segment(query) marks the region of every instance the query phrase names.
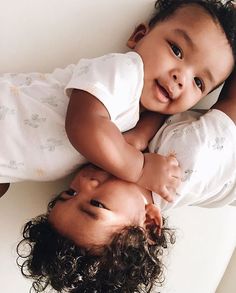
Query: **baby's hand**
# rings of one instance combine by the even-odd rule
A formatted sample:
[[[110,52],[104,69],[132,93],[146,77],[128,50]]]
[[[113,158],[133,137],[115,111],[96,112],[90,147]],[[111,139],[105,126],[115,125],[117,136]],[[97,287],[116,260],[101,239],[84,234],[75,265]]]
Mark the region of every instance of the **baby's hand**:
[[[164,156],[154,153],[145,153],[144,156],[144,163],[143,172],[140,178],[137,183],[141,186],[158,194],[163,198],[168,201],[172,201],[177,189],[181,182],[181,170],[178,163],[177,159],[172,155],[168,156]]]

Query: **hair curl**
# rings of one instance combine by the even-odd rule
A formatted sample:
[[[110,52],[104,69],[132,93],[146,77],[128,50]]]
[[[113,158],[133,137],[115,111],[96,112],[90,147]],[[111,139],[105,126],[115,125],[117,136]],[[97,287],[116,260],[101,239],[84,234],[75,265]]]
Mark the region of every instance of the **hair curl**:
[[[174,232],[168,228],[163,228],[160,236],[154,229],[150,229],[149,236],[141,227],[129,226],[123,228],[122,230],[115,234],[110,244],[102,247],[100,255],[96,255],[80,247],[70,240],[59,234],[48,221],[48,215],[44,214],[37,217],[26,223],[23,230],[23,238],[17,246],[17,263],[20,268],[23,275],[34,280],[30,292],[42,292],[49,286],[59,292],[84,293],[118,293],[149,292],[154,285],[162,285],[164,278],[164,267],[162,260],[165,249],[175,242]],[[48,206],[49,211],[56,201],[55,198]],[[152,244],[149,243],[151,238]]]
[[[200,6],[208,12],[212,19],[219,23],[227,38],[232,50],[234,57],[234,61],[236,58],[236,9],[233,3],[229,0],[225,1],[215,0],[157,0],[155,4],[156,11],[152,18],[150,19],[149,24],[150,28],[154,27],[156,23],[164,20],[169,17],[178,9],[182,7],[187,5],[196,4]]]

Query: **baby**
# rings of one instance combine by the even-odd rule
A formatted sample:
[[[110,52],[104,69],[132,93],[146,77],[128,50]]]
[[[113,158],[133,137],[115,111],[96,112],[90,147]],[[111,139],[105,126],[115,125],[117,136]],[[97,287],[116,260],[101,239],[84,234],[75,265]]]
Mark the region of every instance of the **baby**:
[[[161,283],[163,279],[162,253],[173,241],[173,231],[169,230],[164,222],[162,230],[161,212],[151,192],[133,183],[121,180],[102,170],[87,164],[78,172],[67,190],[61,192],[49,205],[48,213],[31,220],[25,226],[23,234],[24,238],[18,246],[19,262],[22,254],[22,271],[24,275],[35,280],[33,286],[36,292],[40,292],[39,288],[46,288],[48,284],[60,292],[69,290],[65,292],[141,292],[142,285],[148,291],[156,283]],[[184,171],[190,165],[194,171],[196,165],[199,174],[203,173],[202,183],[198,174],[186,174],[187,178],[179,188],[178,194],[185,194],[185,204],[191,204],[203,206],[217,206],[232,203],[235,198],[236,174],[235,170],[236,156],[235,150],[236,140],[236,71],[225,85],[221,94],[221,98],[208,113],[200,115],[194,115],[192,111],[184,116],[175,115],[170,117],[157,134],[151,143],[151,147],[160,140],[159,150],[164,145],[166,149],[173,147],[171,138],[178,134],[179,142],[177,158],[181,162]],[[206,133],[216,134],[220,137],[224,136],[224,140],[212,148],[212,144],[208,144]],[[213,164],[221,167],[220,173],[217,169],[211,172],[209,167],[205,176],[205,168]],[[189,136],[196,142],[196,146],[188,141],[180,138]],[[23,249],[27,243],[30,250],[27,256]],[[166,205],[172,206],[177,202],[167,204],[164,200],[160,200]],[[189,149],[186,153],[186,144]],[[211,134],[209,141],[213,140]],[[224,183],[226,176],[230,175]],[[199,135],[203,130],[203,136]],[[207,148],[209,152],[205,155]]]
[[[153,153],[142,153],[126,141],[121,133],[135,126],[142,111],[145,123],[147,110],[168,114],[177,113],[188,109],[223,82],[233,69],[235,54],[235,10],[232,4],[222,4],[217,1],[201,0],[188,1],[184,0],[172,1],[159,0],[156,4],[157,12],[147,25],[142,24],[138,26],[128,41],[128,47],[133,50],[125,54],[111,54],[91,60],[82,60],[76,65],[71,65],[63,70],[57,69],[51,74],[3,74],[0,79],[0,89],[2,98],[1,105],[1,132],[4,133],[10,128],[1,145],[0,172],[1,194],[5,193],[10,182],[25,180],[53,180],[64,176],[74,170],[87,159],[117,177],[154,191],[169,201],[180,183],[180,169],[174,156],[164,156]],[[154,114],[147,117],[154,123],[160,119]],[[156,134],[154,130],[149,136]],[[213,43],[217,46],[212,50]]]

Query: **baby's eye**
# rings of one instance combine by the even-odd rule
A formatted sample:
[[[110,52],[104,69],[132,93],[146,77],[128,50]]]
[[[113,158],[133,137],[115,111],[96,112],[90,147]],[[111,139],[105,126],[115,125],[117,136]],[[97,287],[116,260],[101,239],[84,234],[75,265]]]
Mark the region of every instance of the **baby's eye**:
[[[73,190],[75,189],[70,188],[69,189],[64,191],[67,195],[72,196],[73,196],[77,195],[77,191]]]
[[[204,86],[203,82],[200,78],[196,77],[195,76],[194,80],[197,87],[203,92],[204,88]]]
[[[175,55],[180,59],[184,58],[183,57],[183,55],[181,50],[178,46],[174,44],[170,44],[172,50]]]
[[[104,206],[106,205],[104,205],[100,202],[96,200],[92,200],[94,199],[90,200],[90,204],[96,207],[106,209],[108,209]]]

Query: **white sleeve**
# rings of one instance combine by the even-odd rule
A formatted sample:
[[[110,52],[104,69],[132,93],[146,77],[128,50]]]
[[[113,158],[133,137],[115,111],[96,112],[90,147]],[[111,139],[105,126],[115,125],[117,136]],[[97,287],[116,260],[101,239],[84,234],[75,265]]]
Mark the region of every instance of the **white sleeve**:
[[[236,127],[232,120],[224,113],[215,109],[208,111],[204,116],[196,112],[190,111],[178,114],[170,117],[156,135],[150,145],[150,151],[165,155],[173,153],[179,162],[182,170],[182,183],[178,191],[174,202],[169,204],[160,199],[157,195],[153,194],[154,199],[164,210],[173,207],[177,207],[187,205],[193,205],[205,207],[217,207],[229,204],[236,198],[235,190],[236,170],[235,172],[236,158]]]
[[[129,108],[132,107],[135,102],[139,101],[143,85],[143,66],[141,58],[136,52],[131,52],[124,54],[119,54],[115,53],[92,59],[82,59],[75,68],[71,79],[65,88],[68,95],[72,89],[78,89],[86,91],[93,95],[103,103],[110,115],[111,120],[114,121],[120,115]]]

